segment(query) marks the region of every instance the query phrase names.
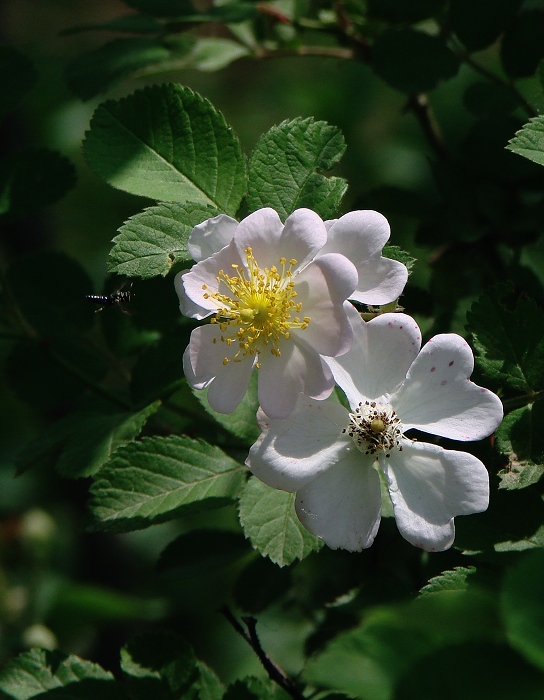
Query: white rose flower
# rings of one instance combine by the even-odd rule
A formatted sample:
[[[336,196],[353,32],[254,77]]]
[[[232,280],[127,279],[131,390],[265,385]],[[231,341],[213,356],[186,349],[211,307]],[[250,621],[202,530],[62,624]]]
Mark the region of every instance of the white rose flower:
[[[307,209],[296,210],[283,224],[274,209],[267,208],[254,212],[239,223],[229,217],[221,216],[203,223],[192,232],[188,249],[196,259],[202,258],[190,271],[181,273],[174,279],[182,313],[197,319],[213,316],[210,323],[194,330],[184,357],[184,370],[190,385],[198,389],[208,387],[208,403],[217,412],[230,413],[237,407],[247,390],[253,368],[259,368],[258,395],[262,409],[271,417],[284,418],[291,413],[301,392],[316,399],[325,399],[334,387],[333,374],[323,358],[341,355],[351,347],[353,334],[347,311],[351,305],[346,300],[356,287],[358,277],[355,265],[339,253],[327,253],[317,257],[327,240],[327,232],[321,217]]]
[[[420,351],[421,333],[414,320],[405,314],[384,314],[366,323],[351,313],[355,337],[352,349],[341,357],[328,360],[336,381],[346,394],[350,410],[333,401],[316,401],[300,395],[294,413],[286,420],[271,420],[260,412],[258,418],[263,432],[251,449],[246,463],[252,472],[269,486],[296,493],[296,508],[299,519],[310,532],[322,538],[329,547],[357,551],[369,547],[376,536],[381,516],[380,469],[385,476],[398,528],[403,537],[416,546],[428,551],[443,551],[454,542],[454,516],[482,512],[488,507],[490,478],[482,462],[469,453],[445,449],[435,444],[413,441],[403,434],[412,428],[439,436],[461,441],[478,440],[490,435],[500,423],[503,414],[501,401],[496,395],[468,380],[475,364],[468,343],[455,333],[434,336]]]

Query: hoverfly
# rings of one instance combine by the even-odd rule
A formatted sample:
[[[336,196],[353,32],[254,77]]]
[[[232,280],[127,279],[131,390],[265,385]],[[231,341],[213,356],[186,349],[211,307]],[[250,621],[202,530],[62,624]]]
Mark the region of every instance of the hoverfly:
[[[96,309],[96,313],[101,311],[108,306],[118,306],[125,313],[130,313],[125,305],[130,302],[133,295],[132,288],[132,283],[127,291],[118,290],[108,295],[86,295],[86,299],[92,303],[99,305],[99,308]]]

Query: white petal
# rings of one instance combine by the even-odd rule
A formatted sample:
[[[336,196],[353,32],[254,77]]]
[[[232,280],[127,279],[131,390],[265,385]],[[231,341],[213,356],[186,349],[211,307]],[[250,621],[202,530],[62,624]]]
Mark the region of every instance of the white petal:
[[[368,305],[378,305],[387,304],[397,299],[401,294],[406,284],[408,277],[408,271],[405,265],[397,261],[381,257],[376,257],[358,266],[358,284],[356,289],[349,298]]]
[[[393,391],[405,378],[408,370],[419,350],[421,341],[421,334],[419,328],[413,319],[407,315],[394,313],[380,315],[368,322],[364,322],[355,311],[350,311],[349,315],[354,331],[354,339],[352,347],[347,353],[339,357],[326,359],[327,364],[331,367],[335,380],[345,393],[352,407],[356,406],[361,400],[378,398]]]
[[[250,247],[260,268],[279,266],[280,257],[286,258],[288,264],[291,259],[297,260],[292,271],[300,270],[314,257],[325,243],[327,235],[324,224],[320,217],[310,210],[306,209],[297,210],[287,218],[284,227],[278,215],[273,209],[263,208],[251,214],[240,222],[235,239],[241,259],[245,260],[245,250]]]
[[[238,405],[247,391],[253,366],[253,358],[248,356],[239,361],[233,361],[233,356],[238,350],[237,344],[228,345],[219,339],[222,334],[217,324],[208,324],[195,329],[191,334],[190,343],[184,355],[184,368],[187,379],[191,386],[198,389],[208,387],[207,399],[211,407],[215,410],[222,413],[231,413]],[[229,358],[229,362],[224,365],[223,358]]]
[[[199,319],[201,320],[212,313],[210,310],[199,305],[192,301],[187,295],[184,288],[183,279],[190,271],[185,269],[177,274],[174,279],[174,284],[179,300],[179,307],[182,314],[188,317]]]
[[[246,463],[255,476],[271,487],[291,492],[295,491],[309,483],[318,474],[336,464],[343,454],[355,449],[352,440],[341,432],[349,422],[347,410],[335,401],[316,401],[300,394],[295,410],[288,419],[278,420],[268,418],[263,412],[259,410],[258,419],[263,432],[255,444],[251,447]]]
[[[412,544],[427,551],[442,551],[450,547],[454,539],[454,516],[482,512],[487,508],[489,500],[489,478],[487,470],[480,460],[468,453],[444,449],[436,445],[402,440],[402,451],[393,450],[389,458],[380,455],[379,461],[387,479],[397,525],[403,537]]]
[[[187,247],[192,258],[196,263],[208,257],[221,250],[224,246],[228,245],[234,236],[238,223],[235,219],[223,214],[221,214],[213,218],[209,219],[194,227],[189,237]]]
[[[279,357],[266,353],[261,353],[259,360],[260,364],[258,383],[258,392],[259,402],[263,410],[269,417],[278,418],[287,418],[295,408],[299,393],[309,394],[315,398],[326,398],[332,391],[334,387],[334,380],[328,367],[314,350],[290,339],[281,343],[281,353]]]
[[[322,253],[334,252],[343,254],[354,263],[356,267],[373,257],[379,255],[390,236],[390,227],[386,218],[381,214],[372,210],[359,210],[347,213],[339,219],[329,222],[327,243],[323,248]]]
[[[472,351],[464,339],[455,334],[442,334],[434,337],[425,345],[409,370],[405,382],[391,398],[391,404],[402,422],[405,430],[412,427],[432,434],[463,441],[481,439],[491,434],[501,422],[503,411],[500,399],[490,391],[471,382],[469,378],[474,366]]]
[[[332,549],[341,548],[350,551],[359,551],[369,547],[373,542],[379,526],[381,511],[381,500],[379,475],[372,465],[374,458],[363,454],[354,448],[329,469],[319,475],[306,486],[298,491],[295,504],[298,517],[302,523],[310,532],[319,537]]]
[[[210,257],[194,265],[190,271],[183,274],[178,283],[182,285],[184,295],[193,303],[190,307],[188,302],[184,302],[184,308],[190,309],[206,309],[205,315],[185,314],[198,319],[208,316],[223,305],[208,295],[218,291],[228,296],[232,296],[231,292],[225,284],[218,282],[218,274],[221,269],[228,275],[232,275],[232,264],[240,265],[241,261],[235,245],[231,243]]]
[[[351,346],[353,339],[353,332],[344,307],[344,303],[357,280],[355,267],[341,255],[331,254],[319,258],[308,265],[295,279],[296,301],[302,304],[301,317],[307,316],[311,319],[308,327],[303,330],[293,330],[292,334],[299,337],[321,355],[334,356],[346,352]]]

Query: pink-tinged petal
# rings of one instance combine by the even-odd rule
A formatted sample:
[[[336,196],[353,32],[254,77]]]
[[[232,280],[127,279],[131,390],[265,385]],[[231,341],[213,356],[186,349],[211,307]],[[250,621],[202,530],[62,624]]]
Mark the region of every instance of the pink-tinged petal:
[[[342,456],[354,448],[353,443],[342,431],[348,423],[348,411],[335,401],[316,401],[300,394],[295,410],[289,418],[284,420],[271,419],[260,410],[258,414],[259,423],[263,432],[257,441],[250,449],[246,464],[255,476],[271,487],[291,492],[296,491],[306,485],[319,474],[335,465]]]
[[[183,283],[183,277],[191,272],[188,270],[178,272],[174,279],[174,284],[179,300],[179,307],[182,314],[191,318],[202,319],[209,315],[212,311],[199,305],[192,301],[186,294]]]
[[[234,219],[224,214],[220,214],[201,223],[194,227],[189,237],[187,247],[189,253],[194,261],[198,262],[214,254],[230,243],[238,226],[238,222]]]
[[[341,253],[350,259],[357,267],[369,259],[379,255],[390,236],[390,227],[386,218],[381,214],[372,210],[360,210],[347,213],[339,219],[330,222],[326,222],[328,230],[327,244],[323,248],[322,253]]]
[[[436,445],[414,442],[404,439],[402,445],[403,449],[392,451],[390,457],[380,456],[379,461],[387,479],[397,525],[403,537],[412,544],[427,551],[443,551],[452,545],[455,533],[453,520],[455,516],[482,512],[487,508],[489,500],[489,477],[486,468],[476,457],[467,453],[444,449]]]
[[[253,213],[240,222],[235,239],[241,258],[245,260],[245,251],[249,246],[260,268],[279,266],[280,257],[286,258],[288,264],[291,259],[297,260],[296,264],[292,268],[294,272],[304,267],[308,262],[314,258],[326,241],[327,236],[324,224],[320,217],[309,209],[299,209],[289,216],[283,226],[277,213],[269,208],[264,208]]]
[[[193,330],[189,345],[184,355],[184,368],[187,380],[192,387],[199,389],[208,387],[207,399],[211,407],[215,410],[222,413],[231,413],[241,401],[247,391],[254,362],[253,358],[249,356],[242,358],[240,362],[232,359],[239,347],[236,343],[229,345],[219,339],[222,334],[217,324],[208,324]],[[224,364],[225,357],[229,359],[228,363]]]
[[[383,314],[365,323],[355,311],[350,311],[349,315],[354,331],[354,339],[352,347],[347,353],[339,357],[325,359],[331,368],[336,382],[345,393],[351,406],[355,407],[361,400],[378,398],[395,390],[404,379],[409,368],[420,350],[421,334],[418,326],[410,316],[398,313]]]
[[[340,548],[350,551],[360,551],[371,546],[378,530],[381,513],[381,500],[379,475],[372,465],[374,460],[373,456],[366,456],[354,448],[352,452],[348,452],[333,466],[319,475],[306,486],[298,491],[295,502],[297,515],[304,526],[313,534],[319,537],[332,549]]]
[[[433,434],[461,441],[478,440],[488,436],[496,429],[502,420],[503,410],[500,399],[490,391],[468,380],[475,364],[472,351],[464,339],[455,334],[442,334],[434,337],[425,345],[407,373],[406,381],[391,398],[391,404],[402,422],[404,430],[415,428]]]
[[[302,330],[292,329],[292,335],[299,338],[321,355],[334,356],[344,353],[350,348],[353,340],[353,334],[344,303],[357,279],[355,268],[347,259],[340,255],[330,254],[319,258],[308,265],[295,279],[296,302],[302,303],[301,317],[307,317],[311,319],[307,328]]]
[[[179,282],[182,286],[184,295],[192,302],[195,308],[207,309],[206,315],[197,315],[185,314],[198,319],[201,319],[213,313],[223,305],[208,295],[218,291],[227,296],[233,296],[226,285],[218,280],[219,271],[223,270],[227,275],[232,275],[233,270],[232,265],[241,264],[235,245],[231,242],[230,244],[217,253],[193,266],[189,272],[183,274]]]
[[[300,392],[315,398],[323,399],[330,395],[334,387],[334,380],[328,367],[316,352],[291,338],[281,343],[281,353],[280,357],[267,353],[262,352],[259,359],[260,365],[258,383],[258,394],[259,402],[263,410],[270,418],[287,418],[295,407]]]
[[[404,289],[408,278],[408,271],[405,265],[397,261],[381,257],[376,257],[362,264],[357,267],[359,279],[356,290],[351,294],[350,299],[369,305],[380,305],[390,303],[398,298]]]

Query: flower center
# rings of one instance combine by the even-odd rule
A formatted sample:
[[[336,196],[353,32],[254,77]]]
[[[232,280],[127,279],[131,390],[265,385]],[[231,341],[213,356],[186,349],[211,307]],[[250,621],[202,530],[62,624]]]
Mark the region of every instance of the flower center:
[[[350,436],[358,449],[365,454],[375,454],[379,452],[385,453],[385,457],[389,457],[392,449],[397,448],[402,451],[400,440],[402,433],[400,426],[400,420],[389,404],[381,404],[374,401],[366,401],[360,403],[353,412],[349,414],[349,425],[341,431]]]
[[[287,265],[287,258],[280,258],[278,267],[260,269],[253,255],[252,250],[249,246],[245,251],[247,269],[235,264],[231,265],[235,273],[231,276],[220,270],[216,278],[218,283],[227,287],[229,294],[205,292],[204,297],[213,299],[221,305],[211,322],[218,324],[222,333],[220,340],[228,345],[238,343],[239,349],[231,359],[240,362],[246,355],[258,355],[267,348],[272,355],[280,356],[280,344],[283,339],[289,339],[291,329],[305,329],[311,321],[310,317],[299,317],[303,304],[295,302],[296,293],[292,276],[292,268],[298,262],[292,258]],[[222,364],[226,364],[231,360],[225,356]]]

